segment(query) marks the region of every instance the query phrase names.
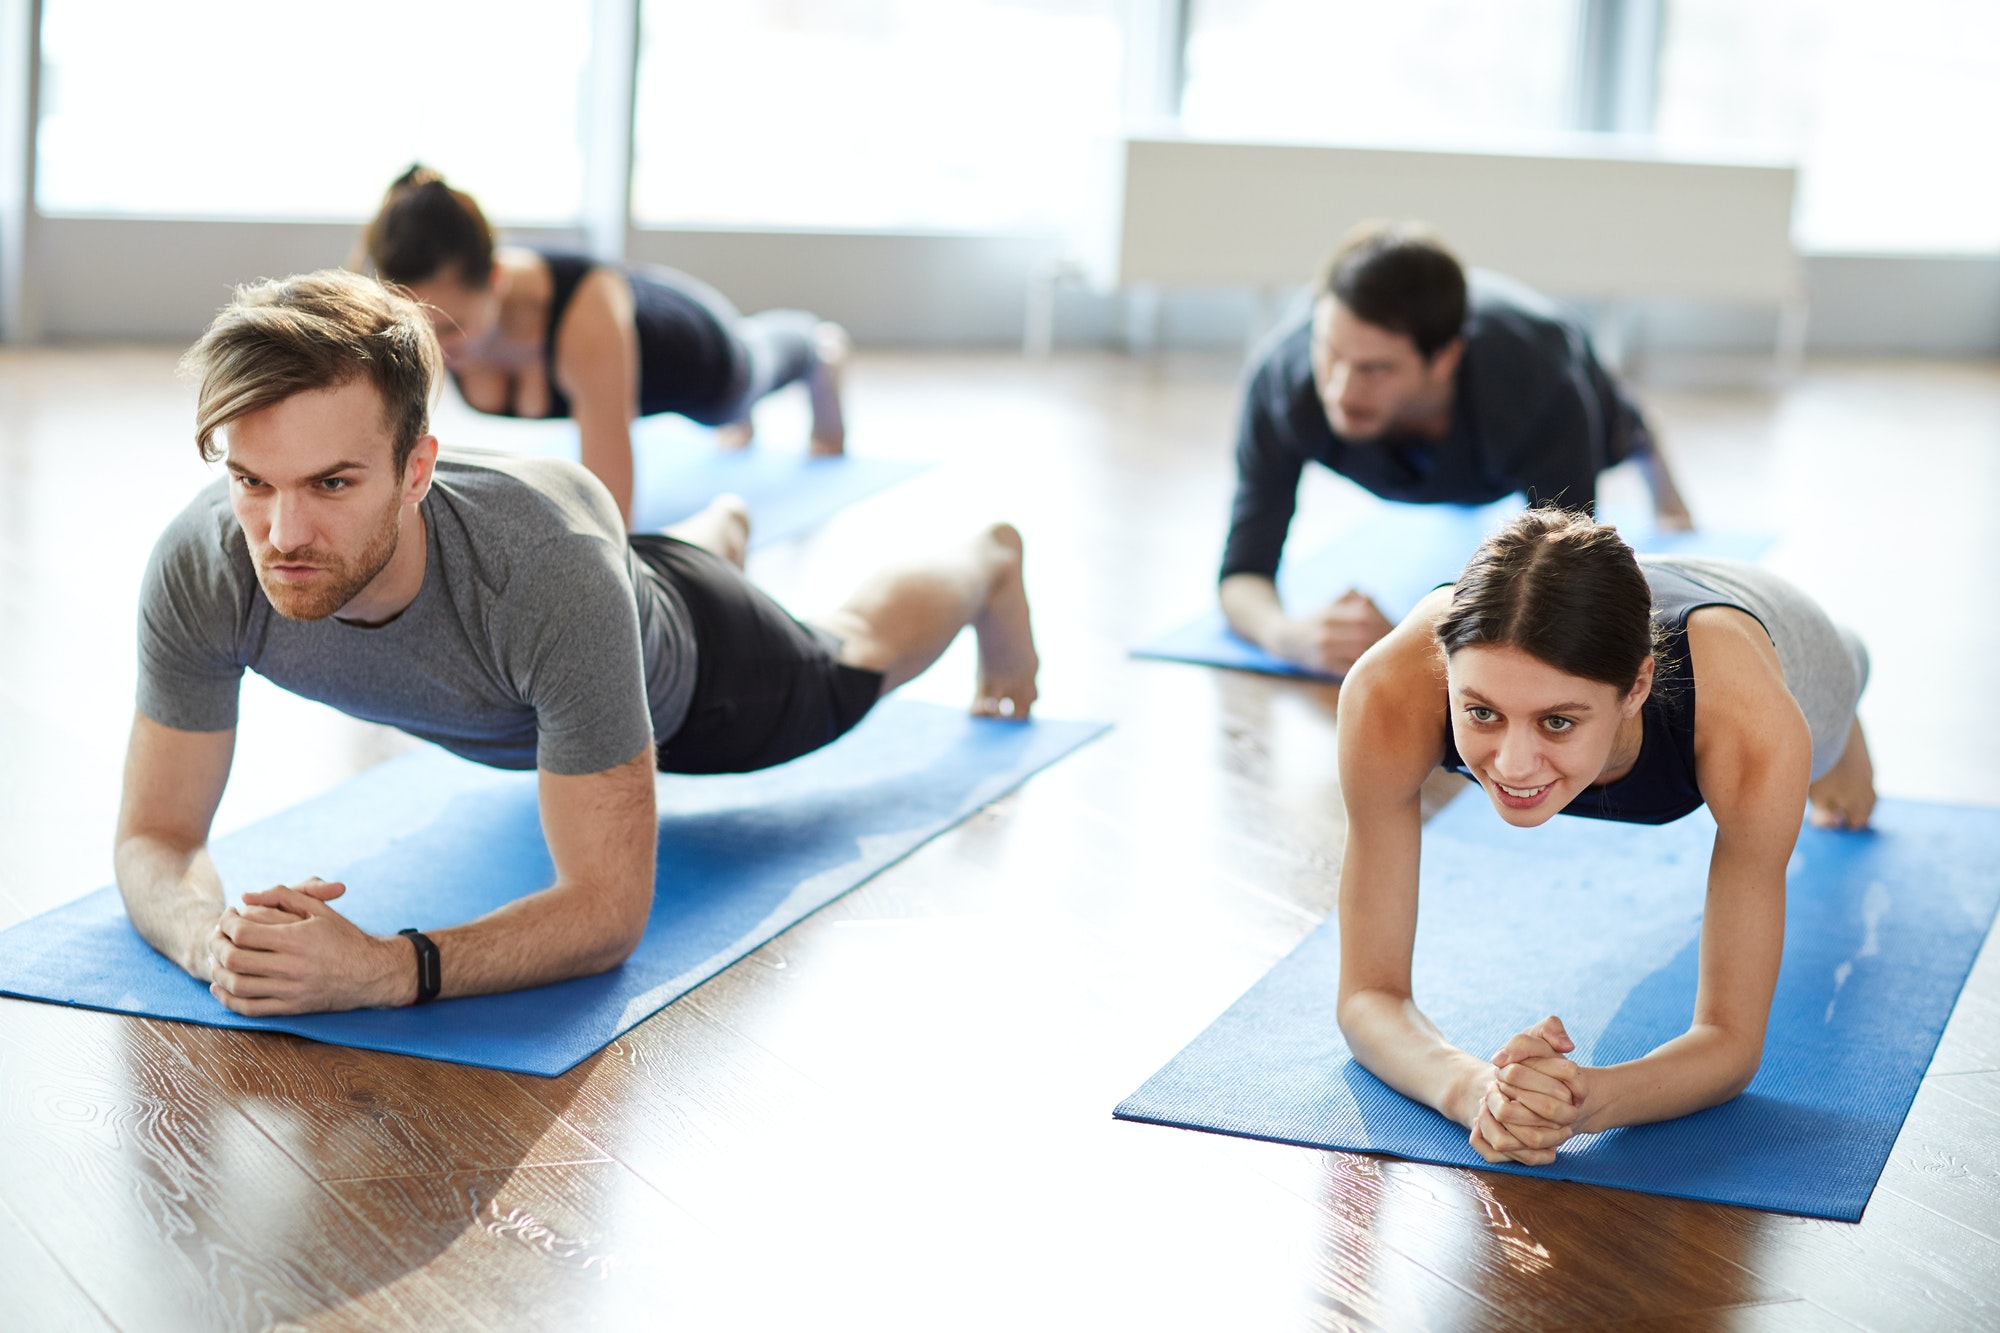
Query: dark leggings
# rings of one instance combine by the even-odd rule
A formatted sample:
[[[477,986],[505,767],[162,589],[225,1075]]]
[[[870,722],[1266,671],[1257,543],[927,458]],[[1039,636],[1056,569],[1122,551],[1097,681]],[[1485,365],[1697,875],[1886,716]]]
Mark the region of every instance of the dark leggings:
[[[759,400],[782,388],[810,377],[820,364],[814,332],[820,321],[816,315],[800,310],[778,309],[738,318],[729,329],[743,350],[742,367],[732,387],[734,392],[715,407],[690,416],[704,425],[720,425],[744,419]]]

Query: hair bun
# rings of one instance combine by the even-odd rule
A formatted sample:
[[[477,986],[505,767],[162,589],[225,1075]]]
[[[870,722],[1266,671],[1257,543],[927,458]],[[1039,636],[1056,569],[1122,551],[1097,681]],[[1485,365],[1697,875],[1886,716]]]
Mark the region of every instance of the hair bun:
[[[442,173],[421,163],[414,163],[392,183],[392,190],[415,189],[431,185],[444,185]]]

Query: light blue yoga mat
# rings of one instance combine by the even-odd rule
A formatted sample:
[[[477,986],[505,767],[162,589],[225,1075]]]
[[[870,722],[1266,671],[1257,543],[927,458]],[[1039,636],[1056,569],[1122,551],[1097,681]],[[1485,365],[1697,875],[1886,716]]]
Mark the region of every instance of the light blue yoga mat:
[[[1295,610],[1325,605],[1351,587],[1366,593],[1391,621],[1398,621],[1437,585],[1454,580],[1483,539],[1524,506],[1511,498],[1484,506],[1390,504],[1351,529],[1330,546],[1281,564],[1277,582],[1284,603]],[[1231,631],[1219,609],[1133,648],[1132,656],[1315,679],[1337,679],[1275,657]],[[1773,544],[1769,536],[1712,530],[1678,533],[1656,531],[1647,518],[1606,515],[1641,553],[1717,556],[1748,561],[1759,557]]]
[[[659,778],[660,842],[655,906],[643,941],[627,963],[607,974],[510,994],[440,1001],[428,1007],[259,1020],[238,1017],[142,941],[127,920],[115,889],[107,888],[0,933],[0,994],[218,1026],[281,1031],[332,1043],[540,1075],[560,1074],[651,1014],[1105,730],[1105,724],[1039,719],[1021,724],[972,718],[958,710],[891,698],[836,744],[787,765],[751,775]],[[473,918],[548,883],[552,871],[537,819],[535,775],[491,770],[428,748],[381,765],[317,799],[216,841],[213,855],[232,894],[316,875],[348,885],[337,909],[371,932],[443,927]]]
[[[656,531],[697,513],[719,495],[734,492],[747,500],[752,516],[752,548],[795,537],[821,524],[836,512],[923,472],[930,463],[850,454],[828,458],[812,458],[798,442],[761,440],[742,450],[722,450],[717,444],[714,432],[678,417],[660,416],[634,422],[634,531]],[[576,460],[579,446],[574,430],[522,431],[518,452]]]
[[[1572,1139],[1549,1167],[1489,1167],[1469,1148],[1465,1129],[1390,1090],[1353,1061],[1337,1027],[1338,923],[1331,918],[1114,1112],[1119,1117],[1323,1148],[1378,1153],[1848,1221],[1860,1218],[2000,900],[2000,811],[1884,800],[1871,833],[1803,832],[1788,873],[1786,945],[1760,1071],[1744,1095],[1691,1117]],[[1632,1059],[1686,1029],[1695,993],[1699,923],[1714,825],[1705,810],[1658,829],[1559,816],[1539,830],[1506,827],[1481,793],[1466,792],[1425,829],[1413,992],[1450,1041],[1482,1057],[1549,1012],[1562,1017],[1586,1066]]]

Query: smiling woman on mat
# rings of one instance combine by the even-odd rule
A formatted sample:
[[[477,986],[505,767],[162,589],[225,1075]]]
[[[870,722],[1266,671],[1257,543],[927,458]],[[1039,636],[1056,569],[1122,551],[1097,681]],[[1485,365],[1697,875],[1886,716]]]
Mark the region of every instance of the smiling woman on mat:
[[[1863,828],[1874,805],[1872,769],[1854,709],[1869,673],[1865,648],[1796,588],[1769,572],[1731,560],[1636,556],[1613,530],[1578,514],[1535,508],[1486,541],[1454,586],[1438,589],[1360,660],[1342,688],[1338,761],[1349,829],[1340,880],[1340,1026],[1357,1060],[1391,1087],[1468,1127],[1471,1145],[1489,1161],[1544,1165],[1571,1135],[1676,1117],[1728,1100],[1748,1085],[1758,1066],[1783,943],[1786,869],[1809,798],[1816,824]],[[1717,824],[1701,935],[1698,989],[1690,1029],[1639,1059],[1604,1068],[1579,1068],[1559,1018],[1552,1016],[1508,1041],[1489,1062],[1452,1046],[1415,1004],[1411,987],[1421,831],[1420,787],[1440,766],[1475,779],[1509,825],[1537,827],[1559,812],[1635,823],[1666,824],[1707,803]]]
[[[848,348],[842,329],[799,310],[775,310],[742,317],[722,294],[686,274],[653,265],[603,265],[581,255],[537,248],[501,247],[475,201],[428,168],[415,165],[392,185],[362,241],[380,278],[404,287],[429,309],[449,371],[469,406],[484,413],[535,418],[575,418],[581,439],[581,460],[608,488],[630,524],[633,480],[631,425],[633,418],[671,412],[718,428],[728,448],[750,443],[750,410],[761,397],[803,380],[811,397],[813,454],[836,455],[845,447],[839,382]]]

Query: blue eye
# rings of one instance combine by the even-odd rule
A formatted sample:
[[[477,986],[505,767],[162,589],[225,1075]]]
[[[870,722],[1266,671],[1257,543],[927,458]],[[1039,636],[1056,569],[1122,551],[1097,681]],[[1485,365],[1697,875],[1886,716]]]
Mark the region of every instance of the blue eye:
[[[328,478],[322,480],[321,485],[324,490],[336,492],[348,488],[352,483],[346,478]]]

